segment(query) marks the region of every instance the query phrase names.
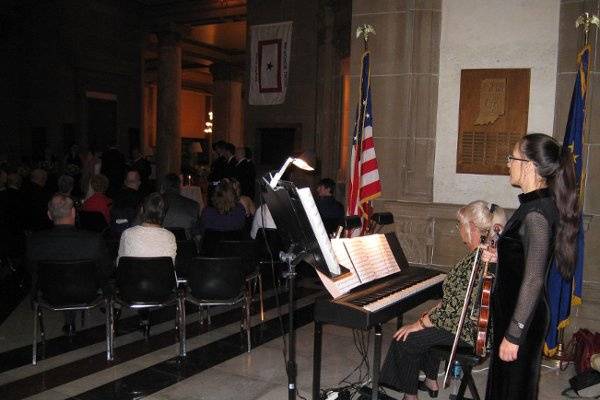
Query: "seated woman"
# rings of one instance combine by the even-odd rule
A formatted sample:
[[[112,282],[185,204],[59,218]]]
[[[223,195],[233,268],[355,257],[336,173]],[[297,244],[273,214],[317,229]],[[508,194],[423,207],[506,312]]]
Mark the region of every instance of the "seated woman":
[[[84,202],[82,206],[82,211],[97,212],[101,213],[104,217],[107,224],[110,224],[110,208],[112,204],[112,200],[104,194],[110,185],[107,177],[101,174],[96,174],[90,180],[90,187],[94,193],[88,198]]]
[[[228,231],[241,231],[244,226],[246,218],[246,212],[244,206],[239,202],[239,198],[231,181],[225,178],[220,181],[214,190],[209,200],[209,206],[204,208],[201,214],[200,222],[202,233],[206,230],[210,230],[223,232]]]
[[[403,326],[395,333],[382,369],[380,381],[381,385],[403,393],[405,400],[418,400],[417,390],[428,391],[431,397],[436,397],[438,389],[437,376],[440,362],[428,350],[434,345],[452,345],[460,316],[476,251],[480,243],[480,237],[492,228],[497,231],[502,229],[506,221],[504,210],[498,207],[491,214],[489,202],[475,201],[458,210],[457,217],[460,236],[469,252],[463,259],[458,262],[448,274],[443,284],[443,294],[441,302],[424,314],[416,322]],[[477,328],[474,322],[466,317],[459,342],[461,346],[474,346]],[[424,382],[419,381],[419,371],[424,371],[426,378]],[[476,294],[474,290],[469,308],[469,314]]]
[[[152,193],[145,198],[140,209],[140,214],[139,218],[141,225],[135,226],[127,229],[122,233],[119,246],[117,264],[120,257],[128,256],[131,257],[161,257],[165,256],[170,257],[175,261],[177,250],[177,244],[174,234],[162,226],[166,211],[165,201],[160,193]]]

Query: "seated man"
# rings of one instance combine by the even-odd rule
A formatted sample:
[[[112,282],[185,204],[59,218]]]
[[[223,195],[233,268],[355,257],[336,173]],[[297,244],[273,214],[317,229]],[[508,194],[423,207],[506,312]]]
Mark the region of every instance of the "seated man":
[[[62,194],[55,194],[48,203],[48,216],[54,225],[51,229],[36,232],[29,238],[26,255],[28,268],[31,274],[33,283],[33,287],[36,291],[37,270],[39,261],[61,261],[90,259],[95,262],[97,269],[96,278],[102,287],[114,270],[104,241],[99,234],[77,229],[75,225],[76,211],[71,198]],[[73,334],[75,329],[73,312],[67,314],[67,320],[64,329],[66,333]]]
[[[126,229],[134,225],[139,208],[143,200],[143,196],[139,189],[142,183],[138,170],[129,170],[126,175],[123,188],[116,194],[110,211],[111,217],[111,229],[114,234],[119,235]]]
[[[178,175],[172,173],[166,175],[163,180],[161,187],[161,191],[165,201],[167,209],[163,224],[164,228],[184,228],[188,237],[193,237],[197,233],[200,210],[199,204],[195,201],[182,196],[180,192],[181,181]]]
[[[334,198],[335,190],[335,183],[332,179],[324,178],[318,184],[316,189],[317,193],[317,197],[315,201],[323,222],[328,233],[330,234],[336,231],[337,227],[343,223],[344,215],[344,208],[342,204]]]

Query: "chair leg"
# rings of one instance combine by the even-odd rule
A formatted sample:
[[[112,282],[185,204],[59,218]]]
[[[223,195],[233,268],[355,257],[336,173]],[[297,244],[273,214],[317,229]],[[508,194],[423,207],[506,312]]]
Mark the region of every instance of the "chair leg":
[[[473,400],[480,400],[480,397],[472,375],[472,369],[470,368],[469,367],[467,379],[468,377],[467,384]]]
[[[186,322],[185,305],[185,301],[183,297],[184,296],[180,296],[178,300],[179,315],[177,317],[179,321],[179,357],[185,357],[187,352],[186,351]]]
[[[114,327],[113,310],[113,306],[111,300],[105,300],[106,316],[106,334],[107,350],[106,348],[107,354],[107,361],[113,361],[113,347]]]
[[[251,297],[250,293],[248,293],[245,300],[246,300],[245,315],[246,325],[247,347],[247,352],[251,352],[251,314],[250,310],[251,302]]]
[[[33,333],[32,354],[32,363],[33,365],[37,365],[37,340],[38,328],[37,324],[38,316],[38,304],[34,302],[33,324]]]
[[[263,294],[262,275],[261,273],[258,273],[259,296],[260,304],[260,315],[261,323],[264,322],[264,309]]]
[[[45,330],[43,320],[43,311],[38,305],[38,310],[37,314],[39,326],[40,326],[40,332],[42,344],[42,359],[45,359],[46,353],[46,349]]]

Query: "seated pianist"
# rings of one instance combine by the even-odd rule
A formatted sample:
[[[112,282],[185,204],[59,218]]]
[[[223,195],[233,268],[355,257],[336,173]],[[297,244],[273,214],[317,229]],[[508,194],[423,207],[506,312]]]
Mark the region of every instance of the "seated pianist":
[[[382,368],[379,385],[404,393],[404,400],[418,400],[417,390],[427,391],[431,397],[436,397],[438,391],[437,376],[440,362],[428,350],[435,345],[452,345],[460,317],[474,259],[481,235],[487,233],[491,228],[502,229],[506,221],[504,210],[498,207],[491,214],[490,204],[484,201],[474,201],[459,210],[457,214],[459,233],[469,253],[456,264],[448,274],[443,284],[443,294],[441,302],[427,312],[418,321],[403,326],[395,333]],[[477,328],[474,322],[466,317],[459,344],[465,347],[474,345]],[[419,371],[423,371],[426,377],[424,382],[419,380]],[[477,295],[474,290],[468,312],[472,309],[473,300]]]

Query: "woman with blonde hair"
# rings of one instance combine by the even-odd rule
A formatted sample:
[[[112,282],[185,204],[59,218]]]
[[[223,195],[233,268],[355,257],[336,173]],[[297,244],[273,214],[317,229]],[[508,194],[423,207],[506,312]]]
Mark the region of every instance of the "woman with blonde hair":
[[[430,352],[431,347],[438,345],[452,345],[456,332],[477,248],[480,247],[481,235],[487,235],[490,230],[502,230],[506,219],[504,210],[496,206],[492,213],[492,205],[487,202],[479,200],[462,207],[457,213],[457,231],[469,252],[449,272],[443,284],[443,294],[441,302],[421,316],[417,321],[403,326],[395,333],[382,369],[380,381],[381,385],[403,393],[405,400],[418,400],[418,390],[428,391],[431,398],[438,396],[437,378],[440,361]],[[468,317],[464,323],[459,342],[462,347],[474,346],[478,326]],[[470,314],[477,295],[474,290],[468,310]],[[419,371],[424,371],[425,381],[419,381]]]
[[[246,216],[245,208],[240,204],[239,199],[233,184],[230,180],[225,178],[218,183],[215,188],[209,199],[209,205],[202,210],[200,221],[202,233],[207,229],[217,231],[241,231],[244,227]]]

